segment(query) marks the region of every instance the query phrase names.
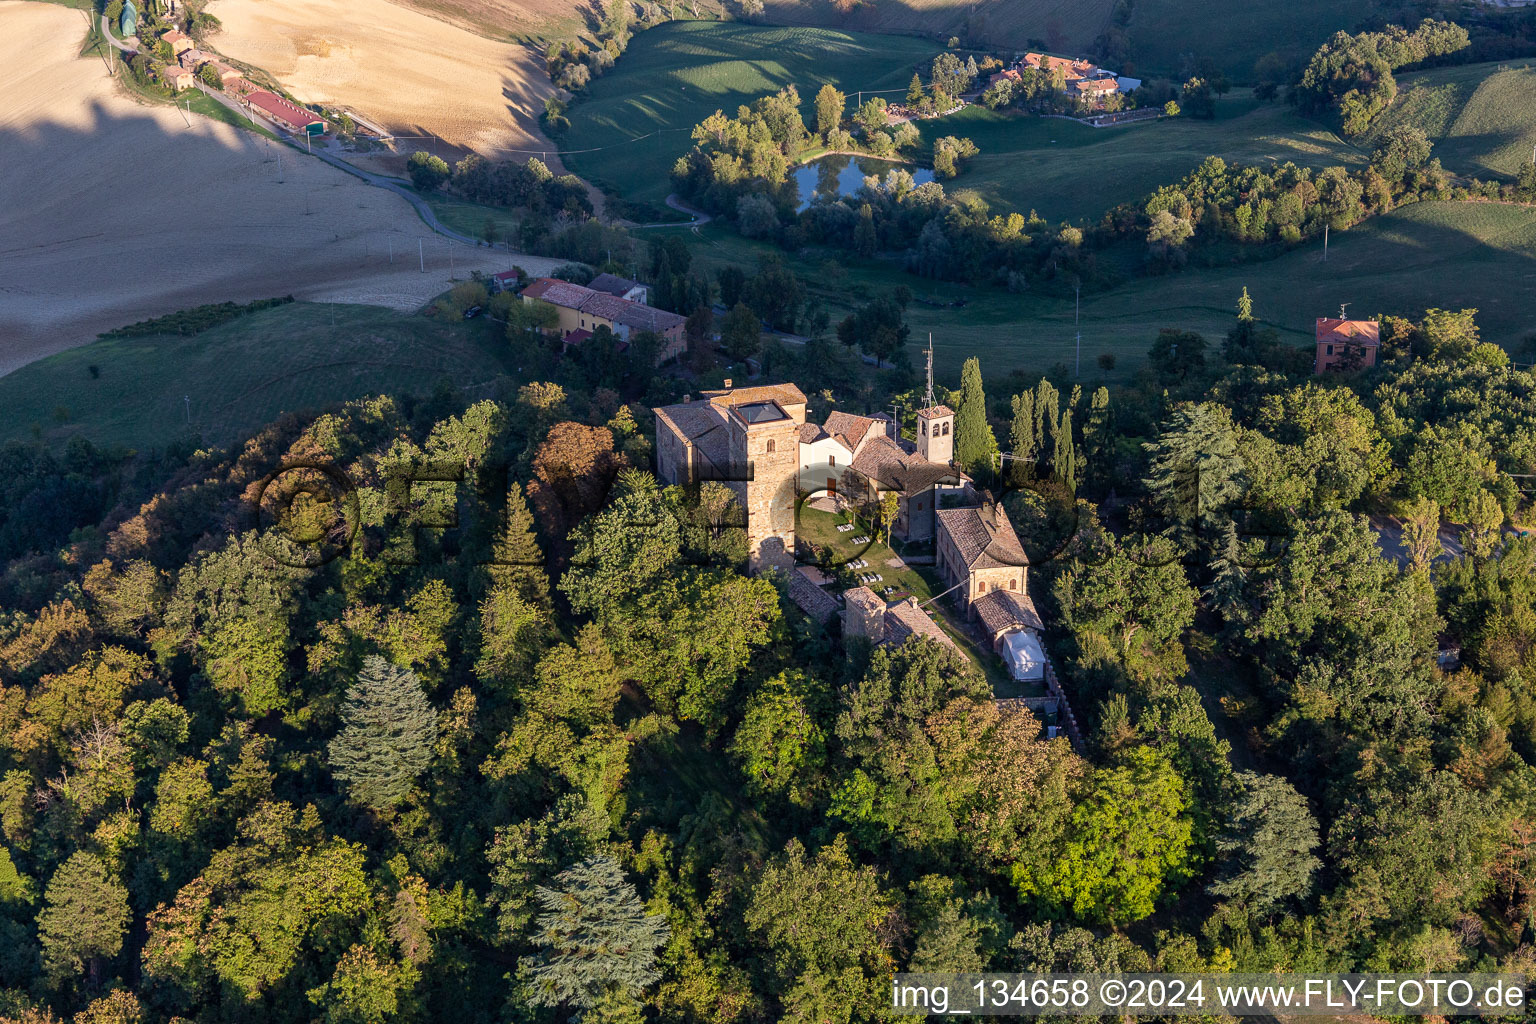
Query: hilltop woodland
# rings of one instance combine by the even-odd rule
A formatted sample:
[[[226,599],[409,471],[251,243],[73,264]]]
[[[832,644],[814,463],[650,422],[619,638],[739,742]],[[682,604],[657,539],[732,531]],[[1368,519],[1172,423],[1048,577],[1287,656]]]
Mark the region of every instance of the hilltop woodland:
[[[986,383],[974,359],[947,400],[958,409],[957,456],[1002,498],[1031,554],[1030,582],[1086,744],[1047,739],[1031,712],[999,710],[979,669],[923,637],[876,650],[801,616],[775,576],[748,577],[733,495],[720,484],[662,488],[651,475],[650,404],[675,386],[641,378],[581,392],[546,380],[490,400],[375,398],[272,424],[228,451],[119,452],[9,444],[0,481],[0,1018],[33,1024],[172,1021],[867,1021],[883,1019],[892,970],[1530,970],[1536,957],[1536,622],[1536,540],[1503,531],[1528,510],[1511,474],[1536,473],[1536,378],[1478,339],[1474,309],[1384,317],[1382,365],[1320,381],[1258,321],[1245,293],[1220,350],[1174,327],[1153,340],[1148,365],[1128,387],[1083,389],[1064,377]],[[807,385],[814,413],[916,403],[904,370],[881,372],[878,390],[825,390],[812,372],[819,352],[780,353],[774,372]],[[1401,558],[1384,557],[1365,512],[1401,515]],[[899,296],[849,330],[896,329]],[[1002,480],[988,474],[998,448],[1020,456]],[[1452,555],[1436,536],[1447,523],[1462,543]]]

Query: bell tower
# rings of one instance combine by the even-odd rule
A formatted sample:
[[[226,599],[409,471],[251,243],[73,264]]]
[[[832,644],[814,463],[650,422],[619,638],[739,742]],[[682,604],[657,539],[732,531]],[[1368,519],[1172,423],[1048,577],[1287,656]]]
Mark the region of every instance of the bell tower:
[[[917,412],[917,452],[919,456],[929,462],[947,465],[953,461],[953,430],[954,412],[946,406],[937,404],[934,392],[932,339],[930,334],[927,356],[927,382],[924,407]]]

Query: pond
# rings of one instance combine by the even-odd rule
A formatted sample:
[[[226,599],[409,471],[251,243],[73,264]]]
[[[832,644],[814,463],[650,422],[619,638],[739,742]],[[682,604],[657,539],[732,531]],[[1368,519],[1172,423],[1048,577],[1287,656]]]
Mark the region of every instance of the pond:
[[[799,210],[805,209],[816,196],[840,196],[853,194],[861,187],[866,176],[883,177],[892,170],[901,169],[911,173],[915,186],[935,180],[932,170],[864,156],[828,155],[799,167],[792,172],[798,187],[800,199]]]

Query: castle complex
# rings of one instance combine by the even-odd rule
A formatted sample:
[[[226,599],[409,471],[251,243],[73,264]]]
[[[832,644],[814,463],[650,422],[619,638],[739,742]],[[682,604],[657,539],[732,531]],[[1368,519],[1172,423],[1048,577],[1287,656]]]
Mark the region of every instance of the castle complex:
[[[916,412],[916,439],[903,439],[898,423],[885,415],[863,416],[833,411],[823,423],[807,422],[805,394],[791,383],[702,392],[698,399],[657,408],[657,477],[666,485],[686,485],[715,480],[732,489],[744,512],[750,565],[753,572],[774,568],[795,572],[796,523],[801,503],[833,509],[897,496],[897,515],[890,530],[895,540],[934,542],[934,563],[947,587],[1000,653],[1028,638],[1033,646],[1018,657],[1038,668],[1040,621],[1026,590],[1027,558],[1006,514],[953,463],[955,412],[933,400],[931,384],[924,407]],[[910,599],[889,604],[865,586],[843,594],[845,630],[882,642],[922,632],[949,643],[943,631]]]

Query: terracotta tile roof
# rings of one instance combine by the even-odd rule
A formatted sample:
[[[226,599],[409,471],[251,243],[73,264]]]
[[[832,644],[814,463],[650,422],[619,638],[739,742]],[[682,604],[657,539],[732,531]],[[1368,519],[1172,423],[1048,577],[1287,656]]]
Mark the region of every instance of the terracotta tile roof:
[[[838,612],[837,599],[811,582],[799,572],[789,572],[787,590],[789,596],[800,609],[813,619],[824,624],[830,621]]]
[[[593,337],[593,332],[585,329],[579,329],[569,333],[562,338],[563,343],[569,346],[579,345]]]
[[[1316,339],[1318,343],[1330,342],[1351,344],[1369,348],[1378,347],[1380,329],[1378,321],[1348,320],[1332,318],[1316,318]]]
[[[811,444],[831,436],[819,425],[809,421],[800,428],[799,441],[803,444]]]
[[[638,330],[662,333],[682,326],[687,320],[683,316],[601,292],[584,289],[589,295],[578,307],[581,312]],[[553,301],[545,294],[545,301]],[[557,301],[558,306],[566,304]]]
[[[828,415],[824,428],[827,433],[837,438],[852,452],[857,453],[860,445],[872,429],[878,428],[879,433],[873,436],[884,436],[885,422],[872,418],[835,411]]]
[[[552,278],[540,278],[527,286],[522,292],[522,296],[545,301],[555,305],[577,310],[595,293],[584,286]]]
[[[621,298],[628,292],[640,286],[639,282],[607,273],[603,273],[596,276],[587,286],[593,290],[601,292]]]
[[[940,532],[948,534],[969,569],[978,569],[1028,565],[1028,560],[1011,524],[999,505],[991,504],[983,508],[939,509],[936,513]]]
[[[851,608],[857,608],[864,611],[869,611],[883,609],[886,602],[867,586],[859,586],[848,590],[843,593],[844,603]]]
[[[321,120],[319,116],[273,93],[266,91],[257,91],[249,94],[248,101],[251,106],[261,111],[275,120],[296,127],[302,127]]]
[[[1026,65],[1048,72],[1059,68],[1063,71],[1065,79],[1069,82],[1086,77],[1099,69],[1088,60],[1055,57],[1038,53],[1027,53],[1024,59]]]
[[[960,650],[951,637],[940,628],[917,604],[915,599],[910,598],[887,607],[885,619],[887,641],[900,646],[909,636],[921,636],[945,645],[958,654]]]
[[[885,488],[896,490],[909,495],[918,494],[942,482],[960,483],[969,478],[947,465],[929,462],[918,455],[906,445],[882,434],[867,441],[852,463],[852,469],[866,478],[877,482]]]
[[[766,401],[776,401],[782,406],[806,404],[806,397],[795,384],[784,384],[749,387],[729,390],[707,391],[701,393],[712,403],[728,406]]]
[[[161,34],[160,38],[171,46],[173,51],[177,53],[194,45],[194,41],[190,37],[178,30],[173,29]]]
[[[972,605],[985,628],[994,637],[1007,630],[1017,626],[1033,630],[1038,633],[1043,632],[1043,624],[1032,601],[1027,593],[1001,590],[994,590],[974,601]]]
[[[918,410],[916,415],[932,418],[955,415],[953,410],[942,404]]]
[[[1101,79],[1085,79],[1077,80],[1074,84],[1075,89],[1082,93],[1107,93],[1117,91],[1119,87],[1116,78],[1103,78]]]
[[[718,430],[723,431],[726,425],[724,417],[719,409],[707,402],[690,402],[658,407],[653,410],[657,417],[671,426],[686,439],[693,441],[711,431]]]

